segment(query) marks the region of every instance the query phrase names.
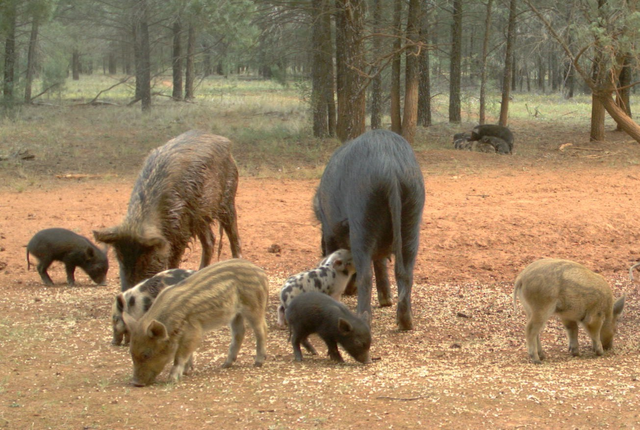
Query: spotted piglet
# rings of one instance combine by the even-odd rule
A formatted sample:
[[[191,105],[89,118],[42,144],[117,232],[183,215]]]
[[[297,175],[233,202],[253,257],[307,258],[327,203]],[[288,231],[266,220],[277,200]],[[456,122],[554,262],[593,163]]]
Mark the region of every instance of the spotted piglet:
[[[278,309],[278,325],[283,328],[285,324],[285,311],[290,302],[299,294],[311,291],[321,292],[339,300],[345,289],[351,277],[355,272],[355,269],[350,251],[346,249],[339,249],[321,261],[318,267],[305,272],[299,273],[288,278],[281,290],[280,295],[281,304]]]

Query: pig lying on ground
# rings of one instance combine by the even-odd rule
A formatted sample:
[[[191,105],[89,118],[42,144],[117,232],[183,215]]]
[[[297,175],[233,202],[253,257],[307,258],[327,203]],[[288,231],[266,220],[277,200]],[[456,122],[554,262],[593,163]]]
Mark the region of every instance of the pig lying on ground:
[[[472,142],[469,140],[472,134],[465,132],[460,133],[456,133],[453,137],[453,143],[455,149],[464,150],[472,150]]]
[[[160,292],[167,287],[178,283],[196,272],[192,270],[176,269],[170,269],[159,273],[123,293],[118,294],[115,299],[112,307],[113,345],[120,345],[124,336],[124,345],[128,345],[130,341],[130,332],[127,328],[122,316],[123,312],[126,312],[134,318],[139,319],[147,312]]]
[[[61,228],[50,228],[42,230],[35,234],[28,244],[26,256],[29,270],[30,266],[29,254],[35,256],[38,260],[37,269],[44,284],[50,286],[54,284],[47,272],[50,265],[55,261],[61,261],[65,264],[67,283],[71,286],[75,284],[75,268],[79,267],[88,274],[97,285],[105,285],[108,268],[108,259],[105,252],[101,250],[88,239],[69,230]]]
[[[603,351],[612,348],[618,318],[624,307],[624,295],[614,303],[612,293],[604,278],[581,265],[572,261],[556,259],[542,259],[532,263],[523,270],[516,279],[513,297],[515,307],[517,297],[522,302],[527,316],[526,341],[529,355],[534,363],[539,364],[545,356],[540,343],[540,332],[552,314],[559,315],[567,332],[569,343],[569,350],[573,356],[579,356],[578,333],[578,322],[585,328],[592,340],[592,347],[597,356],[603,355]]]
[[[285,312],[286,308],[293,299],[297,295],[311,291],[317,291],[328,295],[337,300],[339,300],[355,270],[350,251],[345,249],[339,249],[323,260],[317,268],[291,276],[286,281],[280,292],[280,296],[281,304],[278,309],[278,325],[283,328],[285,321]]]
[[[344,361],[337,347],[338,343],[356,360],[365,364],[371,362],[369,353],[371,342],[371,335],[369,326],[361,319],[352,313],[345,305],[329,296],[315,291],[311,291],[300,295],[293,299],[285,311],[286,319],[290,328],[292,345],[296,361],[302,361],[301,343],[311,354],[318,354],[307,338],[315,332],[324,340],[328,348],[328,353],[331,359],[338,362]]]
[[[126,216],[120,225],[105,229],[94,231],[94,238],[113,247],[120,266],[121,290],[124,292],[136,284],[166,269],[178,268],[185,250],[192,238],[198,238],[202,246],[200,269],[210,264],[216,240],[210,226],[216,219],[228,236],[233,257],[241,257],[241,250],[237,227],[235,199],[238,182],[238,170],[230,151],[231,142],[224,137],[193,130],[179,136],[151,152],[147,158],[132,191]]]
[[[510,154],[511,152],[510,148],[507,142],[499,137],[491,136],[483,136],[479,142],[487,143],[493,147],[495,152],[499,154]]]
[[[123,316],[125,323],[131,332],[130,351],[133,362],[133,386],[151,385],[169,361],[174,362],[169,377],[174,383],[193,368],[192,354],[199,344],[204,333],[225,324],[230,324],[232,338],[227,358],[222,367],[229,367],[236,359],[245,334],[245,318],[253,329],[256,339],[256,349],[255,366],[261,366],[266,358],[266,340],[267,326],[265,318],[268,296],[268,280],[264,270],[244,259],[231,259],[204,268],[178,284],[161,292],[147,313],[138,320],[124,312]]]

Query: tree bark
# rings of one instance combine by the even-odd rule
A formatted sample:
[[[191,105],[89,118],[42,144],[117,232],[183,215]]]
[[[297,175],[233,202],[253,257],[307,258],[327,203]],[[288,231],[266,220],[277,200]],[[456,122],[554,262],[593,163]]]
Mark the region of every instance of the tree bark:
[[[370,120],[372,129],[377,129],[382,128],[382,78],[378,67],[374,67],[372,71],[374,77],[371,83],[371,115]],[[373,54],[378,56],[382,49],[382,36],[380,36],[382,29],[382,0],[374,0],[373,7]]]
[[[136,99],[141,99],[142,111],[148,111],[151,106],[151,87],[150,64],[150,50],[148,24],[148,6],[146,0],[137,0],[135,4],[133,21],[135,26],[135,38],[134,45],[137,52],[136,71]]]
[[[393,29],[395,38],[393,45],[393,58],[391,66],[390,108],[391,126],[391,130],[399,134],[402,133],[401,103],[401,87],[400,83],[401,73],[401,49],[402,45],[401,41],[402,35],[401,21],[402,15],[402,0],[394,0]]]
[[[449,122],[454,123],[460,123],[461,119],[461,65],[462,43],[462,18],[463,14],[462,7],[462,0],[453,0],[453,21],[451,31],[450,75],[449,113]]]
[[[430,34],[429,28],[430,24],[430,17],[429,0],[423,1],[423,10],[421,22],[421,27],[420,31],[421,41],[424,45],[420,53],[419,60],[419,68],[420,66],[419,76],[418,111],[418,125],[425,127],[429,127],[432,125],[431,104],[430,60],[430,50],[428,49]]]
[[[418,102],[419,78],[419,44],[420,40],[419,32],[421,20],[421,9],[420,0],[410,0],[407,18],[407,43],[410,44],[406,51],[405,95],[402,125],[402,136],[412,145],[415,137],[417,124]]]
[[[516,8],[517,4],[517,0],[510,0],[510,6],[508,26],[505,62],[505,70],[503,79],[502,98],[502,102],[501,106],[499,124],[506,127],[508,124],[508,114],[510,94],[510,90],[511,76],[513,72],[512,67],[512,61],[515,42],[515,32],[516,16],[517,12]]]
[[[618,87],[616,93],[616,103],[626,114],[630,119],[632,116],[630,102],[630,90],[629,86],[632,79],[631,58],[630,54],[625,54],[622,63],[622,68],[619,75],[618,82]],[[617,124],[616,131],[622,131],[621,125]]]
[[[194,24],[190,23],[188,31],[187,44],[187,50],[185,74],[185,100],[193,100],[195,97],[195,91],[194,87],[195,81],[195,56],[196,34],[196,30]]]
[[[343,26],[336,28],[336,33],[340,33],[342,44],[336,47],[336,51],[342,51],[345,66],[344,75],[344,95],[342,99],[343,104],[338,103],[337,134],[338,138],[342,141],[350,140],[365,132],[365,101],[364,80],[362,73],[364,64],[362,35],[364,27],[364,13],[365,7],[364,0],[337,0],[338,11],[342,16]]]
[[[5,18],[7,25],[5,44],[4,73],[3,88],[3,95],[5,108],[12,108],[14,100],[15,70],[16,62],[16,21],[17,17],[16,8],[16,1],[10,2],[6,5],[6,13]]]
[[[26,79],[25,86],[25,103],[30,103],[32,94],[32,85],[36,69],[36,55],[37,41],[39,29],[39,18],[34,14],[32,21],[32,25],[28,47]]]
[[[311,98],[313,118],[313,132],[315,137],[325,137],[335,133],[335,108],[333,90],[333,82],[331,33],[329,7],[328,0],[313,0],[312,7],[312,36],[311,45],[313,66],[312,67],[312,93]]]
[[[176,18],[173,24],[172,29],[173,42],[172,45],[172,71],[173,83],[172,98],[177,101],[182,100],[183,96],[182,62],[181,43],[182,28],[180,18]]]
[[[80,70],[81,66],[80,61],[80,54],[76,47],[73,51],[72,54],[72,79],[75,80],[79,80],[80,76]]]
[[[483,39],[481,67],[480,92],[479,99],[479,124],[485,124],[486,120],[486,97],[487,75],[487,63],[490,34],[492,15],[492,8],[493,0],[488,0],[486,9],[485,24],[485,33]]]

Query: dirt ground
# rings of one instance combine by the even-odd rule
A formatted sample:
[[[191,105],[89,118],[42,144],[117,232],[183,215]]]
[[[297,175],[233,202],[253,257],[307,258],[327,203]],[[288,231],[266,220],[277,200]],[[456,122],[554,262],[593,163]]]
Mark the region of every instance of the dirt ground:
[[[110,316],[112,300],[119,290],[117,263],[111,252],[107,287],[97,287],[79,270],[77,287],[66,287],[63,267],[56,263],[50,273],[57,285],[45,288],[34,269],[27,270],[24,247],[32,235],[44,228],[61,226],[91,237],[91,230],[118,224],[124,215],[135,176],[107,179],[43,181],[26,189],[0,188],[0,428],[138,429],[249,428],[272,429],[301,428],[635,428],[640,426],[640,363],[639,296],[637,286],[628,280],[628,267],[640,258],[639,224],[640,216],[640,151],[635,143],[617,143],[611,148],[596,147],[550,152],[549,157],[500,156],[443,149],[419,153],[427,191],[413,296],[415,330],[400,333],[395,326],[395,308],[374,308],[372,356],[379,359],[364,367],[345,355],[346,364],[335,365],[325,355],[304,357],[303,363],[294,363],[286,331],[276,329],[277,294],[285,277],[314,266],[319,261],[320,230],[311,213],[311,199],[318,180],[241,178],[237,200],[244,257],[264,267],[270,276],[268,359],[263,368],[253,368],[254,338],[249,333],[235,367],[221,369],[230,339],[226,328],[208,334],[198,351],[194,374],[175,385],[166,383],[167,369],[153,386],[138,389],[129,385],[132,367],[127,348],[111,346]],[[582,357],[573,358],[567,353],[565,334],[556,319],[551,321],[541,337],[549,357],[541,366],[530,364],[524,345],[524,315],[520,304],[514,312],[511,294],[515,277],[528,263],[545,256],[573,259],[588,266],[609,280],[615,296],[628,294],[614,349],[597,359],[583,330],[580,335]],[[183,268],[197,268],[201,249],[197,243],[187,253]],[[321,352],[327,350],[318,338],[311,339]],[[224,239],[223,258],[229,258],[228,239]],[[346,304],[355,310],[356,298],[345,297]],[[281,251],[269,252],[274,243]]]

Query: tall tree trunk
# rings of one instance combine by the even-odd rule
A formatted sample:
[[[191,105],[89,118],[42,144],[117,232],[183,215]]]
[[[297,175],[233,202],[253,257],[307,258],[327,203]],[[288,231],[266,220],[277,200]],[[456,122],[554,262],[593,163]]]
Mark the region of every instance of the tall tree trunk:
[[[404,104],[402,126],[402,136],[412,145],[415,137],[417,124],[419,75],[419,32],[421,21],[421,9],[420,0],[410,0],[407,18],[407,43],[412,45],[406,51],[405,99]]]
[[[188,31],[187,44],[187,50],[185,74],[185,100],[193,100],[195,97],[194,87],[195,81],[195,56],[196,36],[196,32],[194,24],[190,23]]]
[[[317,137],[325,137],[335,133],[335,106],[333,100],[333,82],[331,33],[329,7],[328,0],[313,0],[312,9],[312,38],[311,42],[312,48],[312,94],[311,98],[313,117],[313,134]]]
[[[602,103],[602,94],[598,91],[592,91],[592,109],[591,118],[590,141],[601,141],[605,140],[605,109]],[[596,51],[592,65],[592,82],[597,84],[603,81],[602,74],[605,73],[603,66],[604,58],[604,54],[598,40],[596,40]],[[603,13],[602,8],[606,4],[606,0],[598,0],[598,12],[599,16]]]
[[[80,62],[80,54],[77,48],[74,48],[73,52],[72,53],[72,79],[75,80],[79,80],[80,76],[81,65]]]
[[[449,122],[454,123],[460,123],[461,119],[461,78],[462,22],[463,11],[462,10],[462,0],[453,0],[453,21],[451,31],[450,75],[449,108]]]
[[[337,120],[336,103],[334,91],[334,86],[335,82],[334,75],[334,61],[333,48],[331,18],[331,0],[324,0],[323,4],[324,8],[324,12],[322,16],[323,22],[323,29],[326,35],[323,42],[324,49],[322,51],[324,55],[324,61],[325,69],[323,87],[325,92],[324,99],[327,106],[328,118],[328,130],[329,136],[336,136]]]
[[[350,140],[365,132],[365,102],[364,79],[361,74],[364,68],[363,47],[362,37],[364,26],[364,17],[365,5],[364,0],[336,0],[338,13],[342,15],[343,26],[336,28],[336,32],[341,34],[342,46],[336,46],[336,51],[342,51],[345,64],[344,79],[344,95],[342,105],[338,104],[337,133],[338,138],[342,141]]]
[[[37,42],[39,27],[39,18],[34,14],[33,18],[28,48],[27,61],[27,66],[25,88],[25,103],[31,103],[32,85],[36,69],[36,54]]]
[[[630,102],[630,90],[629,86],[632,79],[631,58],[630,54],[625,54],[622,63],[622,68],[619,75],[618,82],[618,88],[616,92],[616,104],[625,112],[628,117],[632,118]],[[617,124],[616,131],[622,131],[621,125]]]
[[[115,52],[111,51],[108,55],[108,71],[109,75],[115,75],[117,72],[117,57]]]
[[[148,25],[148,6],[146,0],[136,0],[134,11],[135,35],[136,37],[135,46],[137,50],[138,61],[136,63],[136,95],[141,101],[142,111],[148,111],[151,106],[151,85],[150,62],[150,49]]]
[[[402,0],[394,0],[393,29],[395,38],[393,45],[393,58],[391,66],[390,108],[391,126],[391,130],[399,134],[402,134],[401,101],[401,64],[402,30],[401,26],[402,12]]]
[[[479,124],[485,124],[486,120],[486,97],[487,75],[487,62],[490,34],[492,15],[492,8],[493,0],[488,0],[486,8],[485,23],[485,33],[483,39],[481,67],[481,76],[479,102]]]
[[[502,100],[499,123],[501,126],[508,126],[508,114],[510,94],[510,88],[511,76],[513,72],[512,67],[512,61],[515,44],[515,32],[517,9],[516,11],[517,0],[510,0],[510,6],[508,26],[507,37],[505,61],[505,69],[503,81]]]
[[[16,60],[16,21],[17,17],[16,8],[16,2],[12,1],[5,5],[5,18],[7,26],[5,42],[4,74],[3,87],[3,96],[5,108],[9,109],[13,107],[14,99],[15,74]]]
[[[419,60],[420,69],[419,76],[418,113],[418,124],[424,127],[429,127],[432,125],[431,104],[430,60],[430,49],[428,48],[430,35],[429,27],[430,25],[430,14],[431,10],[429,0],[424,0],[423,5],[420,34],[421,41],[424,45],[420,53]]]
[[[373,70],[374,77],[371,83],[371,129],[377,129],[382,128],[382,77],[379,68],[376,66]],[[378,55],[382,50],[382,38],[381,34],[382,18],[382,0],[374,0],[373,7],[373,55]]]
[[[172,29],[173,42],[172,45],[172,71],[173,83],[172,98],[177,101],[182,100],[183,96],[183,81],[182,76],[183,70],[182,63],[181,42],[182,28],[180,18],[176,18],[173,24]]]

